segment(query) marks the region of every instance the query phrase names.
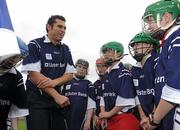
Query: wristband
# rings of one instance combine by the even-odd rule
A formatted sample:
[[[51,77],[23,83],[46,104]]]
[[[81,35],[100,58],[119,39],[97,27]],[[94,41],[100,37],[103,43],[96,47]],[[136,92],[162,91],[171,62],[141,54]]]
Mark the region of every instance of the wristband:
[[[155,122],[154,119],[154,113],[153,113],[149,115],[150,121],[150,125],[158,127],[160,124],[160,122]]]

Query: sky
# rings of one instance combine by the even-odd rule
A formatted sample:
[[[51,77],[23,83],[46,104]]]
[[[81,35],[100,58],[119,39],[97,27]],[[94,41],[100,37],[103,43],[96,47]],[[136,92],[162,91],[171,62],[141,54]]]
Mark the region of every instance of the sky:
[[[67,44],[71,51],[73,58],[74,62],[80,58],[86,59],[90,63],[89,72],[87,78],[94,82],[98,78],[96,72],[95,67],[95,63],[96,59],[100,56],[100,47],[104,44],[111,41],[116,41],[122,43],[124,47],[124,52],[129,55],[124,57],[122,60],[123,63],[129,63],[134,64],[135,62],[129,53],[128,48],[128,44],[131,39],[138,33],[142,30],[141,25],[141,19],[145,9],[149,5],[157,0],[6,0],[8,7],[10,15],[14,28],[15,32],[27,43],[32,39],[36,38],[41,37],[46,34],[45,26],[48,19],[51,15],[63,15],[66,19],[66,24],[67,28],[65,38],[64,36],[63,42]]]

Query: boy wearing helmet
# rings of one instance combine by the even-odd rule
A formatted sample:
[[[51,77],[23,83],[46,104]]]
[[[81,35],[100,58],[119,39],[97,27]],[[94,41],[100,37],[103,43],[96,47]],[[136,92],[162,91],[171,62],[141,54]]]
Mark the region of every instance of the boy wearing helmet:
[[[105,65],[104,59],[101,57],[97,59],[95,64],[96,70],[97,75],[98,73],[99,78],[95,81],[93,85],[94,85],[95,89],[96,99],[96,112],[93,118],[94,120],[94,126],[98,129],[100,129],[100,121],[98,116],[100,112],[100,99],[102,96],[102,89],[103,77],[107,68]]]
[[[180,38],[179,40],[180,34],[180,2],[177,0],[162,0],[152,4],[147,7],[143,16],[143,30],[148,33],[149,33],[155,38],[161,40],[161,45],[159,58],[157,64],[155,78],[155,83],[161,89],[160,94],[157,93],[157,97],[158,95],[160,100],[154,114],[151,115],[150,122],[151,125],[149,129],[154,129],[166,115],[170,113],[170,109],[171,111],[176,106],[176,110],[174,118],[174,130],[179,130],[180,128],[180,113],[180,107],[179,109],[180,103],[180,75],[179,77],[180,70],[178,66],[180,65],[179,55],[180,51]],[[175,68],[176,66],[176,69],[172,69]]]
[[[131,55],[137,62],[134,66],[131,67],[131,72],[133,79],[134,86],[136,90],[137,96],[136,100],[137,98],[138,109],[140,114],[141,120],[141,127],[144,129],[148,127],[146,123],[147,122],[149,118],[148,117],[154,110],[155,104],[154,100],[155,92],[155,87],[154,83],[155,75],[155,67],[157,60],[158,54],[157,50],[156,50],[159,45],[159,42],[151,37],[150,35],[143,32],[140,32],[133,37],[129,44],[129,52]]]
[[[96,106],[95,103],[95,94],[94,87],[91,82],[87,79],[86,78],[87,73],[88,75],[89,62],[83,59],[78,59],[76,63],[76,68],[77,72],[74,75],[72,80],[64,86],[62,91],[64,95],[68,97],[70,101],[70,107],[68,112],[67,113],[67,120],[68,126],[67,124],[68,130],[89,130],[90,128],[90,123],[92,118],[93,112]]]
[[[118,42],[114,41],[104,44],[101,48],[101,52],[105,62],[105,65],[108,67],[106,72],[104,76],[102,87],[102,97],[100,102],[101,110],[99,116],[102,120],[102,128],[107,127],[107,130],[116,130],[114,129],[123,130],[140,130],[140,127],[139,122],[135,116],[130,112],[131,108],[135,107],[135,90],[133,86],[132,76],[131,75],[129,71],[124,66],[120,61],[120,60],[123,56],[124,48],[122,44]],[[131,125],[128,124],[131,123]]]
[[[18,37],[13,32],[5,30],[6,29],[0,29],[0,36],[1,34],[0,41],[2,42],[6,41],[6,42],[0,49],[0,129],[3,130],[7,130],[7,127],[6,120],[8,116],[8,113],[12,104],[12,103],[20,108],[27,108],[26,100],[25,87],[23,82],[23,78],[21,74],[16,68],[23,58],[25,58],[28,54],[28,50],[26,44]]]

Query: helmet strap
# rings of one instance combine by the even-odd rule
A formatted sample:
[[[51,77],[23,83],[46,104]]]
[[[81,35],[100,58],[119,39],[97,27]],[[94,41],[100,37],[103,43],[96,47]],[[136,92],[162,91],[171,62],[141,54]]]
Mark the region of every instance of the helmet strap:
[[[108,67],[110,67],[115,61],[116,63],[116,60],[111,58],[110,60],[109,58],[109,60],[105,62],[105,66]]]
[[[132,57],[138,62],[141,62],[143,58],[145,55],[141,53],[142,54],[137,54]]]

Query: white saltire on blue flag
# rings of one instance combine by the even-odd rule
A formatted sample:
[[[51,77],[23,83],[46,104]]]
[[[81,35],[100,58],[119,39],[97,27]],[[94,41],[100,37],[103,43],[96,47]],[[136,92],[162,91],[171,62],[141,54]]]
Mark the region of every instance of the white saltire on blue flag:
[[[14,31],[10,16],[7,5],[6,0],[0,0],[0,58],[6,55],[19,54],[23,54],[23,55],[27,53],[28,49],[24,41],[18,37]]]

